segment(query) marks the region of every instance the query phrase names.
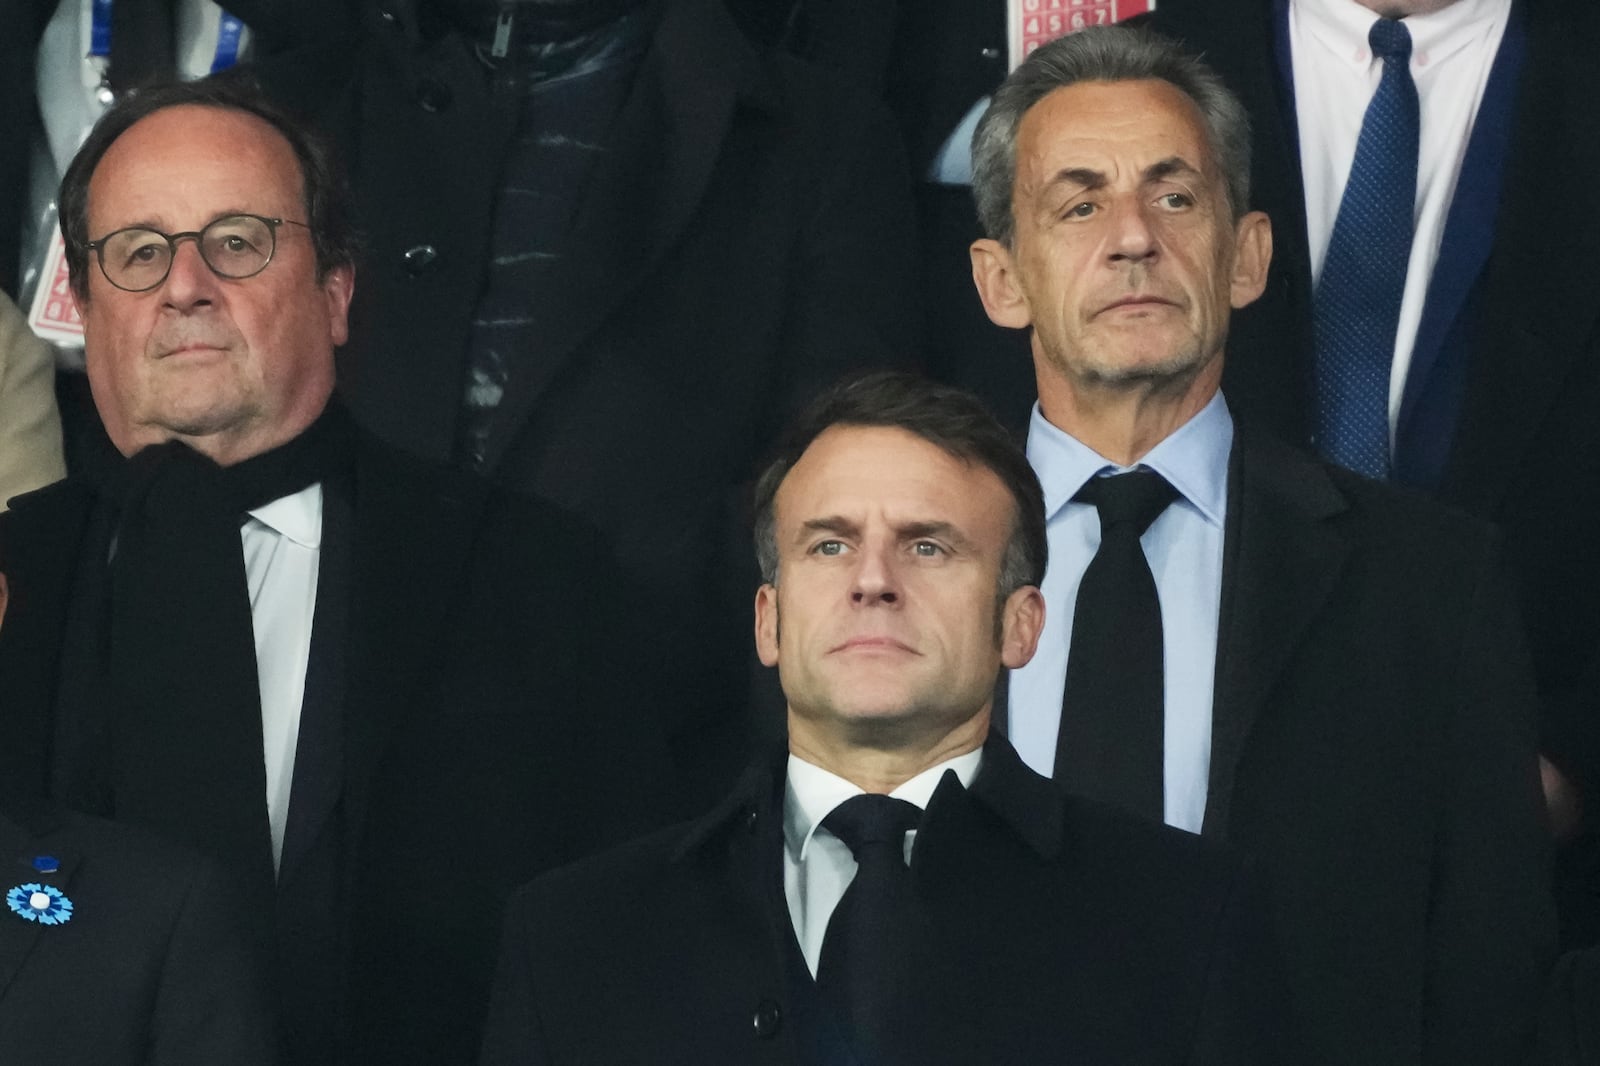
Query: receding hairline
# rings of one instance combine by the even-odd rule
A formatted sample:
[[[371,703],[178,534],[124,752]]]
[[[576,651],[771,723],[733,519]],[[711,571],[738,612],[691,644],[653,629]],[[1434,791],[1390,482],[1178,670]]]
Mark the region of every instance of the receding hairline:
[[[86,208],[92,208],[94,186],[106,169],[107,163],[132,134],[154,121],[179,112],[206,112],[239,120],[269,134],[290,164],[297,186],[296,196],[302,207],[308,206],[307,174],[294,144],[286,134],[269,120],[246,109],[222,103],[187,101],[160,108],[142,116],[120,132],[106,146],[90,172],[84,191]]]
[[[1227,196],[1226,175],[1222,172],[1217,146],[1213,142],[1212,131],[1199,101],[1180,85],[1166,78],[1151,77],[1088,79],[1058,86],[1037,99],[1021,114],[1016,126],[1016,144],[1019,150],[1030,119],[1047,102],[1060,94],[1082,89],[1101,90],[1124,86],[1137,85],[1161,88],[1175,101],[1179,101],[1202,156],[1192,160],[1181,152],[1173,152],[1143,168],[1140,175],[1141,181],[1151,181],[1170,174],[1192,173],[1200,177],[1217,181],[1225,200]],[[1040,185],[1041,189],[1076,175],[1085,179],[1106,177],[1091,167],[1066,166],[1048,176]],[[1085,187],[1096,187],[1086,180]]]

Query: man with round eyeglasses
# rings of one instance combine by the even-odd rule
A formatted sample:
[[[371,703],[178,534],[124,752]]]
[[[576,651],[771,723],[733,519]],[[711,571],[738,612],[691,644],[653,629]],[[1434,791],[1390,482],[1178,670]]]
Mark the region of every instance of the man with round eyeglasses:
[[[472,1060],[494,957],[495,915],[511,885],[649,823],[632,812],[671,809],[652,775],[666,762],[647,723],[619,721],[616,709],[638,704],[611,687],[623,673],[596,661],[616,638],[599,537],[547,506],[505,498],[470,476],[422,466],[364,436],[333,401],[335,348],[345,341],[356,246],[339,179],[323,147],[236,80],[152,86],[116,104],[90,136],[63,181],[61,217],[73,287],[84,318],[87,375],[105,430],[104,446],[67,480],[19,499],[0,530],[10,550],[13,615],[0,641],[1,799],[37,800],[151,827],[218,859],[275,970],[279,1016],[290,1063],[458,1063]],[[447,895],[448,908],[417,905]]]
[[[220,277],[236,280],[252,277],[266,268],[276,249],[276,229],[285,224],[305,227],[304,222],[249,214],[236,214],[215,219],[200,230],[168,234],[143,226],[131,226],[85,245],[95,252],[101,271],[115,287],[131,292],[144,292],[161,284],[169,273],[180,242],[193,239],[203,261]]]

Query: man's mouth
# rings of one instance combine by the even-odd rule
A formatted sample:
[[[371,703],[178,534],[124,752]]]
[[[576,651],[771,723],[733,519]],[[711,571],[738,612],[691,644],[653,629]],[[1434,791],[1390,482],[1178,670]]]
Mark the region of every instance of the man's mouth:
[[[1163,308],[1176,306],[1175,302],[1150,294],[1133,294],[1121,298],[1112,302],[1101,309],[1101,313],[1123,309],[1134,310]]]
[[[862,652],[907,653],[916,654],[913,649],[898,639],[885,636],[859,636],[848,639],[832,649],[833,652]]]

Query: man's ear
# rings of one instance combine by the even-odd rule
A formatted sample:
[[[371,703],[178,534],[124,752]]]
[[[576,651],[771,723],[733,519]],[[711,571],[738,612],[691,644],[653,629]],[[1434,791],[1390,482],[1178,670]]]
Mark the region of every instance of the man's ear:
[[[1269,217],[1261,211],[1251,211],[1242,216],[1236,225],[1235,259],[1230,292],[1231,306],[1235,309],[1245,307],[1260,297],[1266,285],[1273,249],[1272,227]]]
[[[1013,670],[1023,667],[1032,659],[1044,626],[1046,608],[1042,593],[1037,586],[1029,585],[1013,591],[1002,608],[1001,649],[1001,665]]]
[[[1031,313],[1020,285],[1011,251],[998,241],[986,238],[974,242],[969,249],[974,283],[988,317],[996,324],[1008,328],[1019,329],[1031,326]]]
[[[0,573],[0,628],[2,628],[8,600],[8,587],[6,577],[4,573]]]
[[[330,268],[320,283],[323,294],[328,303],[330,339],[334,347],[340,347],[348,341],[348,311],[354,292],[354,266],[346,264]]]
[[[755,640],[759,659],[764,666],[771,667],[778,665],[778,630],[779,626],[777,592],[775,585],[767,582],[758,589],[755,601]]]

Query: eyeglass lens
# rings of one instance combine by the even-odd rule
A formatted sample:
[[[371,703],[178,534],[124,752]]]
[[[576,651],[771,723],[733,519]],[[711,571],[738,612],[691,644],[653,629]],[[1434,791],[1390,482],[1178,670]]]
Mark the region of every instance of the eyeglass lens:
[[[197,242],[202,259],[219,276],[235,279],[247,278],[261,271],[271,259],[274,249],[274,228],[263,219],[240,215],[217,219],[200,231]],[[159,285],[170,269],[175,243],[162,233],[146,229],[126,229],[113,234],[104,241],[102,264],[109,280],[122,288],[139,291]]]

